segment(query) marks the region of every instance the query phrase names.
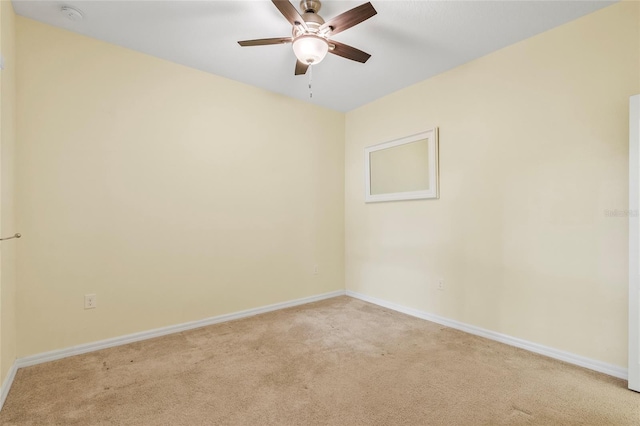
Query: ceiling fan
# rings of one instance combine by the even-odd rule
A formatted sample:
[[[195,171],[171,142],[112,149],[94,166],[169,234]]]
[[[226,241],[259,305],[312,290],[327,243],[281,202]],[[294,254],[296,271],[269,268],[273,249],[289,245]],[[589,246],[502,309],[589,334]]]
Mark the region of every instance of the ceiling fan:
[[[314,65],[322,61],[328,52],[358,62],[365,63],[371,55],[348,45],[330,39],[330,37],[348,29],[374,16],[377,12],[370,2],[361,5],[341,14],[326,22],[318,13],[321,7],[321,0],[304,0],[300,1],[302,16],[288,0],[271,0],[282,14],[293,26],[291,37],[284,37],[239,41],[240,46],[256,46],[291,43],[297,59],[295,70],[295,75],[305,75],[310,65]]]

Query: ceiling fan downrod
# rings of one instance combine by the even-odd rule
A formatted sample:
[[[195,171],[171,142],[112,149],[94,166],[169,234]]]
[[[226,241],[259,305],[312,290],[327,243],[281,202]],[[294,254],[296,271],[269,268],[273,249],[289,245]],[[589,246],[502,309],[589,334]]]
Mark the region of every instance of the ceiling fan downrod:
[[[321,8],[321,1],[317,0],[304,0],[300,1],[300,6],[301,10],[305,13],[315,13],[317,14]]]

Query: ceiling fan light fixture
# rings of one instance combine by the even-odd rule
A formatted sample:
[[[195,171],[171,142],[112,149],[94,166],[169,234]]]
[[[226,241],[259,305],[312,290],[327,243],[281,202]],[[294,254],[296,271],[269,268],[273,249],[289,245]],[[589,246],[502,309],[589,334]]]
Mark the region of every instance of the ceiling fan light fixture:
[[[305,64],[317,64],[323,60],[328,52],[329,48],[329,44],[325,38],[312,34],[307,34],[297,37],[293,42],[293,50],[298,60]]]
[[[296,57],[295,75],[305,75],[310,67],[321,62],[329,52],[335,55],[357,62],[366,63],[371,55],[353,47],[333,40],[333,36],[363,22],[378,13],[369,1],[326,21],[317,13],[321,6],[321,0],[300,0],[301,14],[289,0],[272,0],[273,4],[292,26],[291,36],[238,41],[239,46],[260,46],[287,43],[292,43],[293,50]]]

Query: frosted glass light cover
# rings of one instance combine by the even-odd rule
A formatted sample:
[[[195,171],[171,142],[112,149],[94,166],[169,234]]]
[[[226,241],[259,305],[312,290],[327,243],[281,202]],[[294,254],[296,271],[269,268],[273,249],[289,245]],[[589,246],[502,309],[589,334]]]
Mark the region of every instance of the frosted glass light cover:
[[[299,61],[306,64],[316,64],[322,61],[328,52],[328,43],[324,38],[311,34],[300,36],[293,41],[293,49],[296,56]]]

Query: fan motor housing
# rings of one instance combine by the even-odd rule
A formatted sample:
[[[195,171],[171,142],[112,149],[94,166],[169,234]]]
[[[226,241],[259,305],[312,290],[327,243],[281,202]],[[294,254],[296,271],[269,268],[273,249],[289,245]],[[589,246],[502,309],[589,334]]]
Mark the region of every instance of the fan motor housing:
[[[313,12],[307,12],[301,15],[308,28],[308,32],[304,30],[298,26],[293,26],[293,37],[307,33],[318,33],[319,27],[325,23],[324,19],[319,15]]]
[[[302,17],[305,22],[308,26],[312,28],[316,28],[320,26],[325,23],[324,19],[319,15],[315,13],[310,12],[302,14]]]

